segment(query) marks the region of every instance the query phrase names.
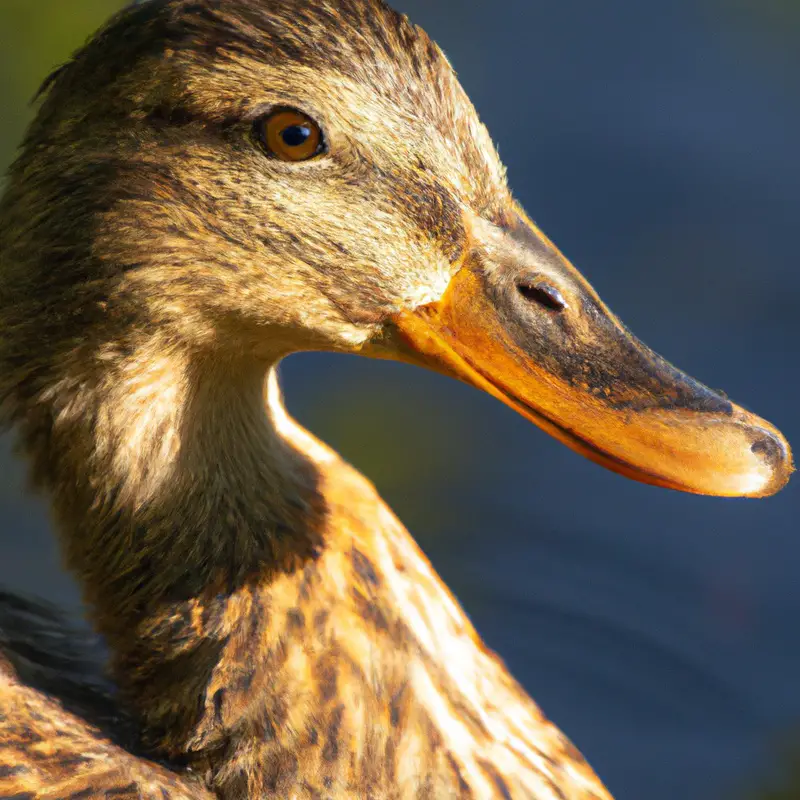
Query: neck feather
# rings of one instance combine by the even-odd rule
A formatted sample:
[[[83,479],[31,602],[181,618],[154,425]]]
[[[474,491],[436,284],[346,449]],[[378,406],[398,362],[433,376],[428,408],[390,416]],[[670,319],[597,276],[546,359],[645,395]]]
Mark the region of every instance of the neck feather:
[[[273,364],[245,359],[212,358],[151,342],[132,348],[102,348],[87,362],[101,365],[95,375],[64,368],[37,397],[22,426],[23,445],[32,457],[33,481],[52,495],[56,521],[68,562],[81,581],[96,624],[115,649],[137,623],[166,600],[198,595],[209,587],[240,582],[256,570],[292,571],[318,552],[320,542],[314,539],[321,507],[314,464],[282,435],[278,428],[285,417]]]
[[[175,619],[211,598],[230,597],[250,582],[270,583],[280,575],[295,575],[320,555],[323,511],[316,465],[284,435],[289,422],[281,401],[274,361],[205,356],[151,340],[130,347],[104,346],[49,370],[48,387],[33,398],[21,425],[22,444],[31,458],[34,484],[51,495],[56,524],[67,562],[80,581],[95,627],[105,636],[112,654],[112,667],[122,690],[145,717],[153,712],[154,740],[169,726],[183,735],[197,711],[195,698],[183,708],[145,708],[170,693],[173,683],[187,682],[189,691],[200,689],[174,668],[177,655],[187,659],[187,672],[204,682],[216,659],[216,648],[200,641],[183,653],[189,631],[181,630]],[[99,364],[96,373],[70,364]]]

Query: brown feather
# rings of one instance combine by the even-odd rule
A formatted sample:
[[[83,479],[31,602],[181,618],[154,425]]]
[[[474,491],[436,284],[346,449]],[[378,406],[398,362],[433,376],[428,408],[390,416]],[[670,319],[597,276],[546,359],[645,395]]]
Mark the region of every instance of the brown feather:
[[[98,644],[70,629],[55,610],[39,603],[0,593],[0,798],[100,797],[184,800],[212,797],[196,776],[179,774],[145,759],[137,749],[136,725],[113,699],[112,690],[99,668]]]

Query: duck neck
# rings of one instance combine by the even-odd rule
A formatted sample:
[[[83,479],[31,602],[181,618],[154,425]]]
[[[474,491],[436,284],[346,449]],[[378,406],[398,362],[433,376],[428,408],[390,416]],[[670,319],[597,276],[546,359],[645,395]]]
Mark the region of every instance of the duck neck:
[[[113,673],[124,700],[140,721],[143,741],[160,755],[189,762],[223,798],[290,796],[300,784],[315,796],[343,795],[424,796],[434,784],[454,797],[474,784],[476,797],[510,796],[508,787],[490,761],[497,757],[524,796],[555,797],[541,757],[561,757],[564,745],[497,659],[485,650],[471,625],[409,536],[367,482],[287,417],[280,400],[273,362],[201,357],[153,345],[148,348],[119,348],[99,355],[98,378],[66,371],[18,418],[37,478],[51,493],[69,564],[81,579],[95,624],[110,644]]]
[[[202,636],[203,622],[193,617],[217,598],[229,598],[251,582],[268,585],[279,575],[295,575],[321,553],[320,519],[323,514],[314,465],[280,433],[281,423],[286,424],[273,361],[212,357],[167,347],[153,341],[130,348],[105,348],[91,361],[104,363],[97,376],[65,372],[48,392],[53,401],[46,415],[30,415],[24,436],[33,456],[34,478],[50,492],[68,564],[79,578],[94,622],[110,646],[114,674],[125,695],[135,699],[136,711],[157,729],[185,730],[197,712],[197,692],[216,665],[223,636]]]

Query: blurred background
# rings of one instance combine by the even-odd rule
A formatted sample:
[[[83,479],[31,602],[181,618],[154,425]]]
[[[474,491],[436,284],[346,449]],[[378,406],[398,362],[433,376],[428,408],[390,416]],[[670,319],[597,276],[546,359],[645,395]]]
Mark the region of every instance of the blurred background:
[[[749,789],[776,769],[785,737],[800,719],[799,581],[800,478],[767,502],[694,498],[627,482],[579,458],[485,395],[435,375],[397,365],[310,354],[288,360],[283,371],[289,409],[371,477],[417,538],[486,638],[547,712],[576,742],[619,800],[708,800],[749,796]],[[800,217],[800,2],[783,0],[400,0],[395,4],[431,32],[448,54],[499,146],[516,193],[528,210],[639,336],[681,367],[776,423],[800,447],[797,353],[800,336],[798,248]],[[0,168],[8,165],[31,112],[29,102],[41,80],[122,3],[110,0],[0,0]],[[50,598],[80,614],[76,588],[60,567],[43,505],[25,495],[21,472],[5,440],[0,455],[0,584]]]

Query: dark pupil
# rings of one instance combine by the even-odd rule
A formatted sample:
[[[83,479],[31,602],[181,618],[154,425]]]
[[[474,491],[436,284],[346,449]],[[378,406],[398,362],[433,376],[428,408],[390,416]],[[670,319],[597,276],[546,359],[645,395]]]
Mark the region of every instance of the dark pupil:
[[[304,144],[308,140],[311,135],[311,131],[309,127],[305,125],[292,125],[282,131],[281,136],[285,144],[290,147],[297,147]]]

